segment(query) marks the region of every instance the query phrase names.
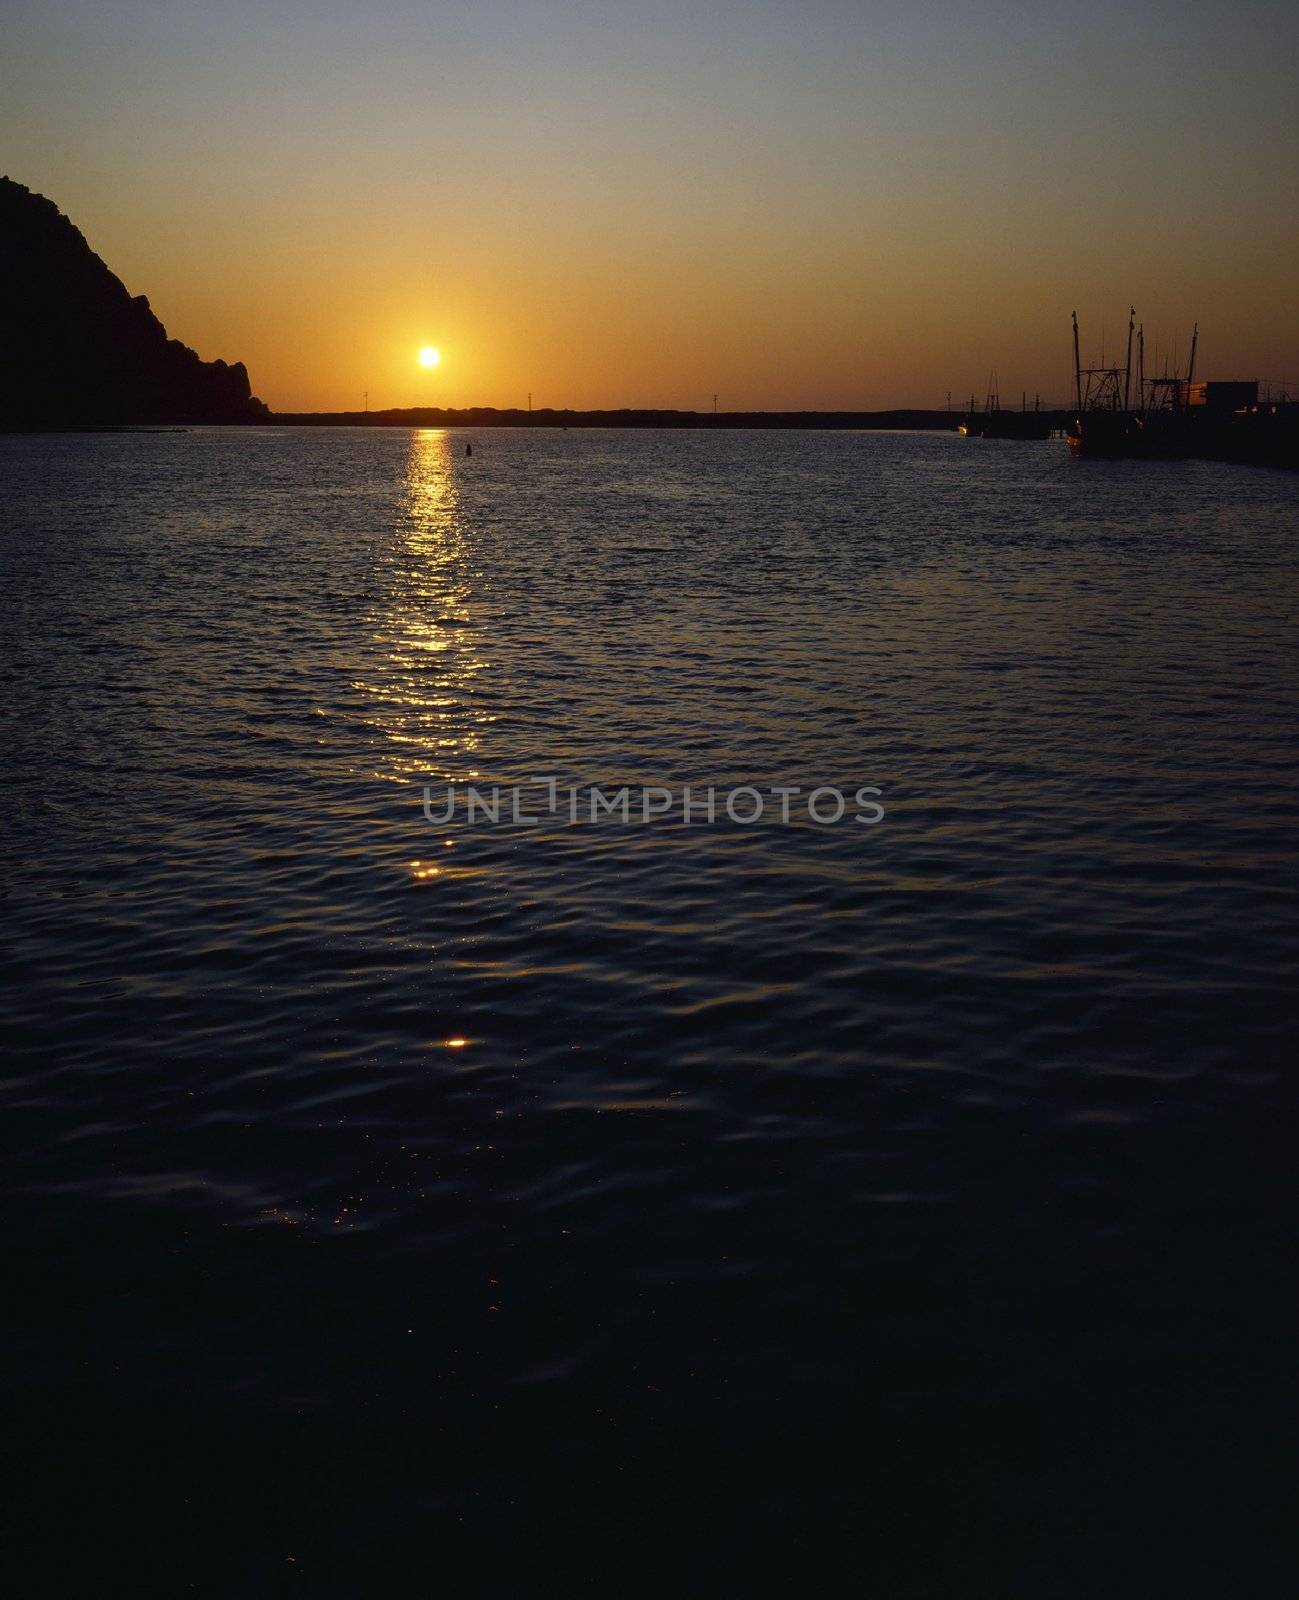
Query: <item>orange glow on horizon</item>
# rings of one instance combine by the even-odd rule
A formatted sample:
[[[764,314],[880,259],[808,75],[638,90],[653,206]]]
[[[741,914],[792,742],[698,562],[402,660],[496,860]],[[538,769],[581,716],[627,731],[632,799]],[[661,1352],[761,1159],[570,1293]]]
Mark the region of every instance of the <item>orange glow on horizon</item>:
[[[277,411],[361,411],[424,406],[527,408],[648,408],[844,410],[960,406],[997,372],[1003,397],[1066,404],[1073,384],[1069,316],[1117,331],[1137,305],[1150,350],[1184,350],[1198,320],[1203,377],[1285,378],[1299,367],[1293,190],[1299,156],[1279,137],[1261,160],[1259,108],[1289,105],[1294,55],[1274,29],[1240,26],[1224,7],[1176,29],[1152,26],[1148,7],[1117,12],[1105,30],[1079,30],[1069,7],[944,7],[941,28],[923,7],[744,7],[668,6],[652,13],[621,0],[600,8],[483,3],[452,13],[395,0],[372,7],[308,7],[286,0],[282,7],[171,7],[163,29],[147,5],[115,7],[28,7],[8,64],[25,91],[1,107],[8,175],[54,200],[133,295],[145,295],[171,335],[210,360],[245,363],[253,391]],[[1080,143],[1079,126],[1107,130]]]

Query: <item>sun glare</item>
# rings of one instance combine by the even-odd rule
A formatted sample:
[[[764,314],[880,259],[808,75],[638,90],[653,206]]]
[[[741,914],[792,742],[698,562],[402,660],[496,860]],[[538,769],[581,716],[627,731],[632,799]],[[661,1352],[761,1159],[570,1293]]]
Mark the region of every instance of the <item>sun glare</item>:
[[[418,358],[421,365],[427,368],[434,368],[439,364],[441,359],[440,352],[434,347],[421,347]]]

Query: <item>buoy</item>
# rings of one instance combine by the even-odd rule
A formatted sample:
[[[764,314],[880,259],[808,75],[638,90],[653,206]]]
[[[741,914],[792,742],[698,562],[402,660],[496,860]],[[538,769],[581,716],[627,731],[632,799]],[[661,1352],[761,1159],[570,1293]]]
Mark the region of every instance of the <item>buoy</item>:
[[[467,442],[466,449],[466,456],[472,456],[472,444]]]

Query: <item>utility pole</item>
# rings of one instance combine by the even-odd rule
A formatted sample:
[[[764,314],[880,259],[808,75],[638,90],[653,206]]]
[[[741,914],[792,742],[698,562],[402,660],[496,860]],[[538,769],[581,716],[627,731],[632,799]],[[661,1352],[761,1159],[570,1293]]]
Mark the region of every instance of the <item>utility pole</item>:
[[[364,394],[364,410],[367,415],[368,413],[368,389]]]
[[[713,413],[715,417],[717,415],[718,401],[718,396],[715,392],[713,395]]]
[[[532,392],[528,391],[528,411],[530,415],[532,411]]]

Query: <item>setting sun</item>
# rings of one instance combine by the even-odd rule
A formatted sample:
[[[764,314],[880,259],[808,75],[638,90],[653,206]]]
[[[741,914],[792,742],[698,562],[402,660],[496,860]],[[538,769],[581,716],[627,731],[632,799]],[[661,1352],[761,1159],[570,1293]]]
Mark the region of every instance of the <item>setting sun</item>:
[[[427,368],[433,368],[439,365],[441,359],[440,352],[434,347],[423,347],[419,352],[418,358],[421,365]]]

